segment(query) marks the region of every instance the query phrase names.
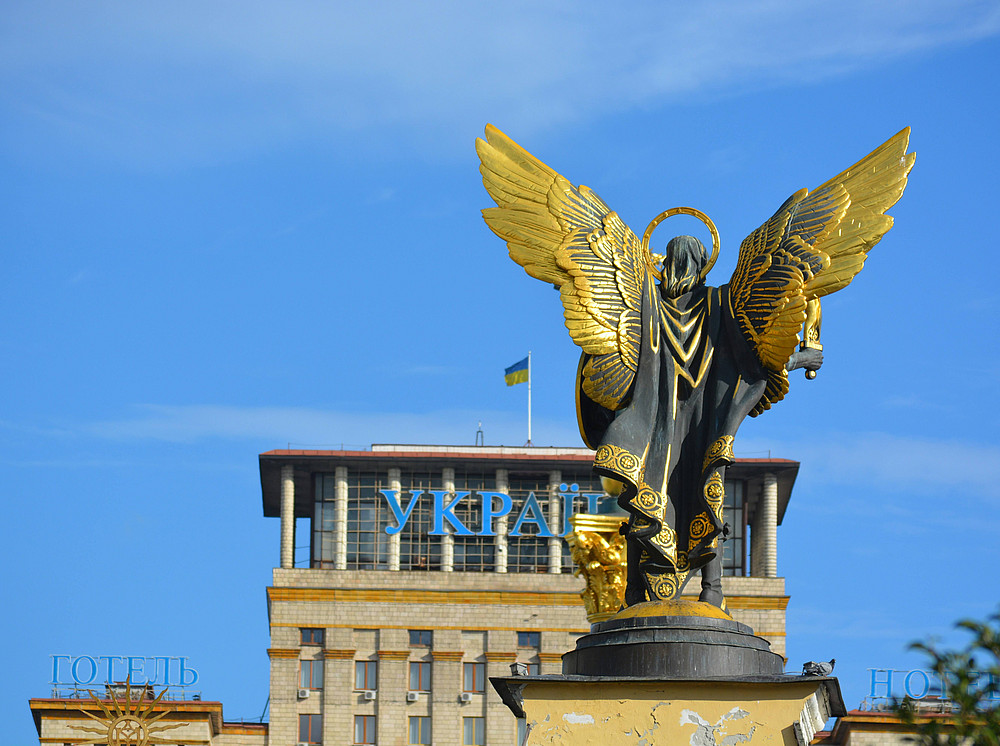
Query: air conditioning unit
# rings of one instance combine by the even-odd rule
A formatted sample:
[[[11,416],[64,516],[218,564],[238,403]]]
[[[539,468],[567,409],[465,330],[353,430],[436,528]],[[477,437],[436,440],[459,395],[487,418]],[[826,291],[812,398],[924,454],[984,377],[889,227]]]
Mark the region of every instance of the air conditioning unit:
[[[460,702],[464,703],[468,703],[472,701],[472,694],[468,692],[462,692],[459,697]]]
[[[419,697],[418,692],[412,691],[407,692],[406,701],[409,702],[414,702],[418,701]]]
[[[310,690],[306,688],[301,688],[297,690],[297,695],[299,699],[307,699],[310,695]]]
[[[363,694],[363,699],[366,701],[372,701],[376,700],[376,692],[372,690],[366,690]]]

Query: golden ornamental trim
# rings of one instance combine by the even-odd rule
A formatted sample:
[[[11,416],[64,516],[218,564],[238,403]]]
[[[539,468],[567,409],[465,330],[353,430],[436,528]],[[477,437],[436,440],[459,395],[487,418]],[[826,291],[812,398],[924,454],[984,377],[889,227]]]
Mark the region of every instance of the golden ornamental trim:
[[[297,648],[288,649],[278,648],[270,648],[266,650],[270,659],[298,659],[301,651]]]
[[[722,463],[730,464],[735,462],[735,457],[733,449],[734,436],[730,435],[723,435],[713,442],[706,452],[703,463],[702,472],[707,472],[710,467]]]
[[[517,656],[516,652],[496,651],[485,651],[484,656],[487,662],[514,662]]]
[[[410,654],[409,650],[400,651],[392,650],[378,650],[377,654],[380,660],[393,661],[405,661],[409,659]]]
[[[433,661],[448,661],[453,662],[462,661],[465,655],[463,651],[432,651],[431,656]]]
[[[324,651],[324,658],[331,660],[353,660],[357,650],[351,649],[328,649]]]

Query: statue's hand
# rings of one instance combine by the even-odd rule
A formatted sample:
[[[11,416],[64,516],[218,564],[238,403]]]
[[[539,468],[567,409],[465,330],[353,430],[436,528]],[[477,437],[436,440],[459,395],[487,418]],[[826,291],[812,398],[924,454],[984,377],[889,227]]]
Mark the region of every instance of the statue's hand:
[[[801,368],[814,371],[819,369],[823,363],[823,355],[822,350],[814,349],[805,349],[793,353],[786,365],[786,371],[792,371]]]

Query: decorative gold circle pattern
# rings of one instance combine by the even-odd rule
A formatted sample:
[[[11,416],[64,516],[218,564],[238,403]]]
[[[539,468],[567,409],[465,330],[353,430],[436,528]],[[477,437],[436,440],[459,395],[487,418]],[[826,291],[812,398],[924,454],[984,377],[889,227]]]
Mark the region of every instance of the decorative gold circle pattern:
[[[689,534],[691,538],[697,540],[705,537],[712,531],[712,526],[708,514],[703,512],[694,518],[690,525]]]

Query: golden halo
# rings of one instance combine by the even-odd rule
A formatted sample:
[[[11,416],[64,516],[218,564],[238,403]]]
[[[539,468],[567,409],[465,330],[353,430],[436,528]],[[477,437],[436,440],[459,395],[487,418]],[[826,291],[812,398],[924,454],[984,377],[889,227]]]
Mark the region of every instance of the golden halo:
[[[712,236],[713,244],[712,252],[706,264],[699,275],[699,282],[703,282],[718,258],[720,247],[720,240],[718,232],[714,223],[706,214],[694,208],[681,206],[668,209],[652,220],[647,228],[642,239],[642,246],[647,256],[653,256],[649,250],[649,240],[656,227],[667,218],[679,214],[684,214],[692,216],[702,221],[709,230]],[[662,270],[657,272],[654,265],[653,271],[662,281]]]

